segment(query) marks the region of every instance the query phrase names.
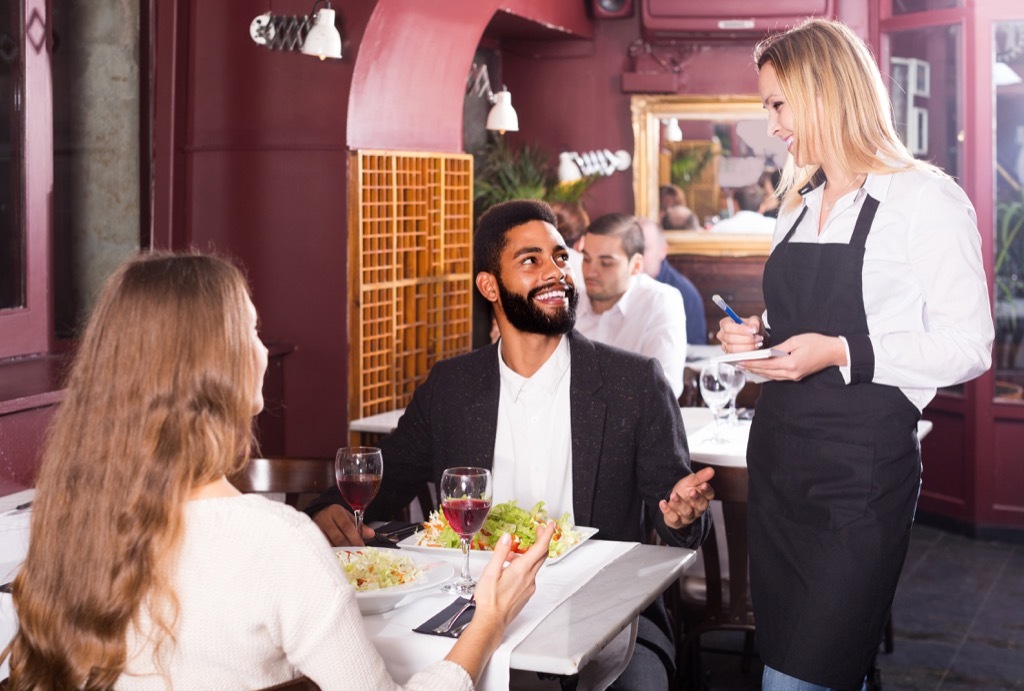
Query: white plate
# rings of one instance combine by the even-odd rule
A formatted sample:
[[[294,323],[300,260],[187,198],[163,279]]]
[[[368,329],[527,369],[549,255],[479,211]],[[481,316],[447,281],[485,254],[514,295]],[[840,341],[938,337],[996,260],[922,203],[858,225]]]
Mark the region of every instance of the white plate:
[[[454,567],[448,562],[418,554],[411,554],[407,552],[403,554],[413,560],[423,571],[421,578],[415,582],[372,591],[356,591],[356,597],[361,613],[366,614],[380,613],[393,609],[408,596],[425,594],[432,589],[437,590],[454,575]],[[358,551],[366,548],[360,547],[338,547],[333,549],[336,553]]]
[[[762,349],[719,355],[711,358],[712,363],[731,362],[736,362],[752,360],[768,359],[768,358],[785,356],[790,353],[776,349],[767,349]]]
[[[428,546],[422,546],[417,543],[423,533],[418,532],[397,543],[400,548],[427,554],[435,554],[446,558],[461,557],[461,550],[457,549]],[[547,560],[547,564],[558,563],[598,532],[598,528],[582,526],[575,526],[575,530],[579,531],[582,535],[581,540],[561,554]],[[493,552],[489,550],[470,550],[470,559],[489,560]]]

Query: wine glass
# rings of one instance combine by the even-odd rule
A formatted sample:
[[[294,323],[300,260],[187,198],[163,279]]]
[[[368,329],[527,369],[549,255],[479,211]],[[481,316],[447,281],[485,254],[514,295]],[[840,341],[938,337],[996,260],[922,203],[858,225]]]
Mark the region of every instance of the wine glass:
[[[491,507],[492,493],[492,479],[490,471],[484,468],[466,467],[457,467],[444,470],[440,484],[441,506],[444,515],[452,529],[459,535],[463,559],[462,567],[459,579],[443,587],[446,592],[463,596],[469,596],[474,592],[475,584],[469,569],[469,557],[470,543],[473,536],[482,526]]]
[[[731,364],[714,362],[705,366],[700,373],[699,384],[703,400],[714,413],[714,434],[709,441],[716,443],[722,443],[728,440],[721,433],[723,414],[736,392],[741,388],[745,379],[743,372]]]
[[[734,367],[735,375],[730,378],[729,386],[730,392],[730,400],[728,410],[728,421],[731,426],[738,426],[739,422],[737,407],[737,397],[744,387],[746,383],[746,376],[744,371],[738,368]]]
[[[342,497],[352,510],[356,519],[357,534],[362,537],[363,515],[364,511],[376,495],[380,487],[383,470],[383,462],[380,448],[359,446],[340,448],[336,454],[335,473],[337,484]]]

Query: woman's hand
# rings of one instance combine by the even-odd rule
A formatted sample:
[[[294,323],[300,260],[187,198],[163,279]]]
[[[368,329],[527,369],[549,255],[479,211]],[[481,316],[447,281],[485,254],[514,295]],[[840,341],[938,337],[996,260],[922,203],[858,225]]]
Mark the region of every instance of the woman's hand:
[[[463,666],[476,683],[484,666],[500,643],[504,631],[534,593],[536,575],[548,556],[548,547],[555,530],[555,523],[551,521],[537,531],[537,542],[521,555],[511,553],[511,537],[507,534],[503,535],[494,549],[494,553],[477,582],[475,590],[476,609],[470,624],[461,635],[446,659]]]
[[[759,360],[743,361],[742,366],[746,371],[775,380],[785,380],[798,381],[809,375],[834,365],[841,366],[846,364],[846,350],[842,339],[815,333],[807,333],[794,336],[779,344],[772,344],[774,349],[785,351],[789,355]]]
[[[763,337],[761,333],[761,322],[759,317],[752,316],[745,319],[741,325],[737,323],[729,317],[721,319],[719,324],[720,328],[715,336],[722,345],[723,350],[727,353],[743,352],[760,348],[763,343]]]

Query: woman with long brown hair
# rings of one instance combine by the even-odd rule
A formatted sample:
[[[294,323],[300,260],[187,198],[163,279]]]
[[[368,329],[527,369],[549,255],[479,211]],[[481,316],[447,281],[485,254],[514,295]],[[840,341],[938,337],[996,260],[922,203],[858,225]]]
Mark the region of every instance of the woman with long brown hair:
[[[393,688],[383,663],[364,634],[354,595],[322,534],[303,513],[255,495],[241,495],[225,479],[245,465],[251,448],[251,419],[263,406],[261,389],[268,353],[258,337],[256,314],[240,271],[224,260],[202,255],[147,255],[126,263],[108,280],[89,321],[44,453],[33,506],[29,554],[12,588],[20,628],[10,647],[11,689],[260,688],[306,673],[324,689]],[[477,586],[477,614],[447,658],[412,678],[410,688],[470,689],[509,623],[529,597],[551,533],[550,527],[531,553],[501,569],[509,545],[501,545]]]

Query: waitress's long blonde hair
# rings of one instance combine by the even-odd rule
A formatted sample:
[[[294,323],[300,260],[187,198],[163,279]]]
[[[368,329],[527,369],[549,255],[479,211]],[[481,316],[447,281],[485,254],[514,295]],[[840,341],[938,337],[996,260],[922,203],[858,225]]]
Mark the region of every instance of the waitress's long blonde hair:
[[[45,447],[32,510],[30,549],[13,588],[20,629],[11,645],[11,689],[105,689],[112,686],[125,667],[126,634],[145,606],[154,618],[158,641],[172,645],[177,602],[168,579],[183,530],[183,508],[192,488],[239,470],[248,459],[257,368],[252,342],[247,284],[238,269],[222,259],[197,255],[146,255],[125,264],[108,280],[84,332],[67,387]]]
[[[866,44],[848,27],[840,22],[820,19],[809,19],[786,31],[766,38],[755,47],[754,58],[758,71],[767,63],[772,64],[785,100],[791,109],[797,145],[804,151],[815,151],[819,157],[827,154],[847,175],[894,172],[916,168],[940,172],[937,168],[915,158],[899,139],[893,124],[891,101],[876,62]],[[790,209],[801,201],[798,190],[813,179],[820,169],[817,165],[797,169],[791,155],[782,172],[779,192],[784,194],[783,206]]]

